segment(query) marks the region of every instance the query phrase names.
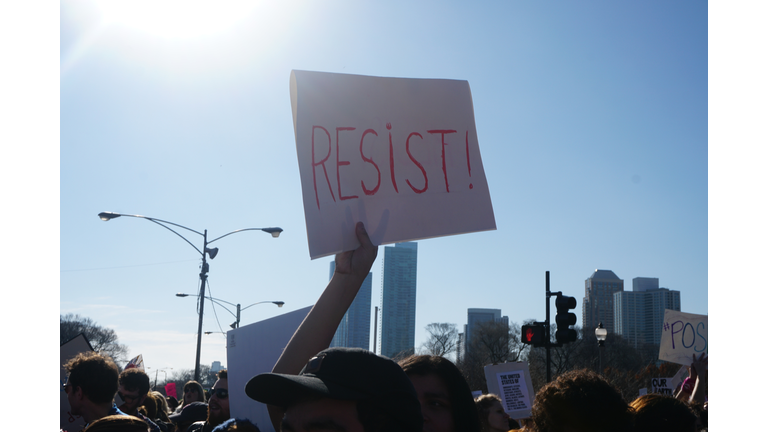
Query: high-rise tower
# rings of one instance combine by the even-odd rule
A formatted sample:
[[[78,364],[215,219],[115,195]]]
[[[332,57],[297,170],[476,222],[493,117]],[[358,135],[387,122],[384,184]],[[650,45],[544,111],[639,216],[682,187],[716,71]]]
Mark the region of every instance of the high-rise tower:
[[[372,287],[372,273],[369,272],[355,298],[342,319],[331,342],[330,347],[348,347],[370,349],[370,331],[371,309]],[[335,261],[331,261],[330,266],[330,274],[329,279],[332,278],[335,268]]]
[[[596,270],[585,282],[585,295],[582,306],[582,328],[588,331],[593,331],[601,321],[608,333],[614,333],[614,292],[624,291],[624,281],[616,276],[614,272],[610,270]]]
[[[417,268],[417,242],[396,243],[393,247],[385,247],[382,266],[381,312],[380,316],[378,346],[377,353],[391,358],[399,354],[410,354],[414,352],[415,338],[415,323]]]
[[[614,330],[637,347],[643,343],[660,344],[665,309],[681,311],[680,292],[659,287],[659,278],[649,278],[639,277],[633,279],[633,291],[614,292]]]

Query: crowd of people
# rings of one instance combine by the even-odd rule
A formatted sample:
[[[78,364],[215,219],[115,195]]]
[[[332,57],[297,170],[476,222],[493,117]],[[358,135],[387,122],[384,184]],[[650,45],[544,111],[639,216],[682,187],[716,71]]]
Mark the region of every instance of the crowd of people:
[[[707,429],[707,360],[705,354],[693,358],[688,377],[673,397],[649,393],[628,403],[617,389],[595,372],[584,370],[567,372],[541,388],[534,397],[530,418],[515,420],[505,413],[500,396],[487,394],[475,398],[460,371],[451,361],[439,356],[414,355],[397,362],[366,350],[353,348],[327,348],[340,321],[354,299],[377,255],[377,248],[371,242],[362,224],[355,227],[360,247],[337,255],[335,273],[315,305],[294,334],[271,372],[257,375],[246,382],[245,391],[247,397],[267,405],[271,422],[277,432],[504,432],[518,430],[540,432],[589,432],[699,431]],[[121,373],[110,359],[97,353],[82,353],[64,365],[69,375],[65,387],[72,414],[81,415],[87,423],[84,431],[200,432],[259,431],[259,427],[246,419],[230,418],[227,370],[220,371],[208,398],[201,384],[191,381],[185,384],[181,401],[150,391],[149,377],[139,369],[127,369]],[[116,394],[123,403],[119,406],[112,402]]]

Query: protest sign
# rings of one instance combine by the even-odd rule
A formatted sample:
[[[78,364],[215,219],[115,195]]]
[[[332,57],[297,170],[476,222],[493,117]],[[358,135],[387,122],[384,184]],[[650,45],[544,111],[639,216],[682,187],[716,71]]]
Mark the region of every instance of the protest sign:
[[[67,377],[67,373],[63,365],[80,353],[94,351],[86,337],[82,333],[74,338],[66,342],[60,346],[60,381],[59,385],[60,395],[60,430],[72,432],[79,431],[85,426],[85,420],[79,415],[72,414],[67,395],[64,387]]]
[[[165,384],[165,389],[166,395],[172,397],[177,398],[177,395],[176,384],[173,382]]]
[[[124,370],[126,370],[132,368],[137,368],[143,371],[145,370],[144,367],[143,357],[140,353],[139,355],[135,357],[128,362],[124,368]]]
[[[245,385],[255,375],[271,371],[293,334],[309,312],[311,306],[291,312],[235,329],[227,332],[227,356],[230,410],[232,418],[246,418],[257,424],[262,432],[273,432],[273,428],[265,405],[250,399],[245,393]]]
[[[660,347],[659,359],[683,365],[691,365],[694,354],[698,357],[703,353],[708,353],[708,316],[680,312],[666,309],[665,312]]]
[[[485,366],[484,370],[489,393],[498,395],[502,400],[502,406],[507,414],[511,417],[517,419],[527,418],[531,416],[532,398],[534,394],[527,362],[510,362],[501,364]]]
[[[652,378],[652,393],[658,393],[664,395],[672,396],[675,388],[673,384],[673,378]]]
[[[290,94],[310,256],[313,259],[356,248],[359,244],[354,233],[355,222],[363,222],[375,245],[496,229],[488,186],[480,154],[469,82],[456,80],[389,78],[293,70],[290,79]]]

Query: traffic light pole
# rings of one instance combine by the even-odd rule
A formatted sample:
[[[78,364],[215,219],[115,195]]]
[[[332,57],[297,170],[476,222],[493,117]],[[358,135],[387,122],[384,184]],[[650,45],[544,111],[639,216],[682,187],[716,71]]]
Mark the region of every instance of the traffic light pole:
[[[560,347],[564,345],[561,343],[552,343],[551,340],[550,313],[550,297],[561,295],[561,292],[550,292],[550,282],[549,271],[546,271],[545,279],[546,299],[546,311],[545,332],[546,338],[545,342],[546,356],[546,370],[547,384],[551,381],[551,360],[550,347]]]

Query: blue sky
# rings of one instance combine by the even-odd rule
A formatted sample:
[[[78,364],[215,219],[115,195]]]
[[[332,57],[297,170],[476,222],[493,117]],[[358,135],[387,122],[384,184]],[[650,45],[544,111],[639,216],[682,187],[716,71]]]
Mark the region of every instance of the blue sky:
[[[292,69],[385,76],[468,80],[472,91],[479,142],[498,230],[419,241],[416,342],[422,343],[429,322],[466,323],[466,308],[498,308],[514,322],[544,318],[544,274],[550,270],[552,289],[576,297],[580,325],[584,281],[596,269],[612,269],[630,289],[634,277],[658,277],[662,286],[681,292],[683,312],[708,314],[708,14],[706,2],[495,2],[469,7],[457,2],[293,2],[246,5],[228,12],[201,9],[202,14],[169,13],[174,26],[153,24],[147,19],[167,12],[119,13],[97,2],[61,1],[60,32],[60,313],[79,313],[115,330],[132,355],[142,354],[148,367],[193,368],[197,323],[194,299],[174,297],[176,292],[196,293],[200,258],[195,250],[175,235],[145,220],[123,218],[104,223],[96,215],[103,210],[169,220],[216,237],[240,228],[279,226],[286,231],[276,240],[261,232],[239,233],[218,241],[219,255],[210,262],[209,284],[213,297],[243,305],[266,300],[285,300],[284,309],[262,304],[243,312],[243,325],[313,304],[326,284],[330,258],[309,260],[287,80]],[[226,361],[223,334],[205,335],[201,362]],[[232,315],[207,303],[204,331],[227,331]],[[381,263],[374,263],[374,302],[379,298]],[[200,248],[203,239],[190,232],[188,238]]]

